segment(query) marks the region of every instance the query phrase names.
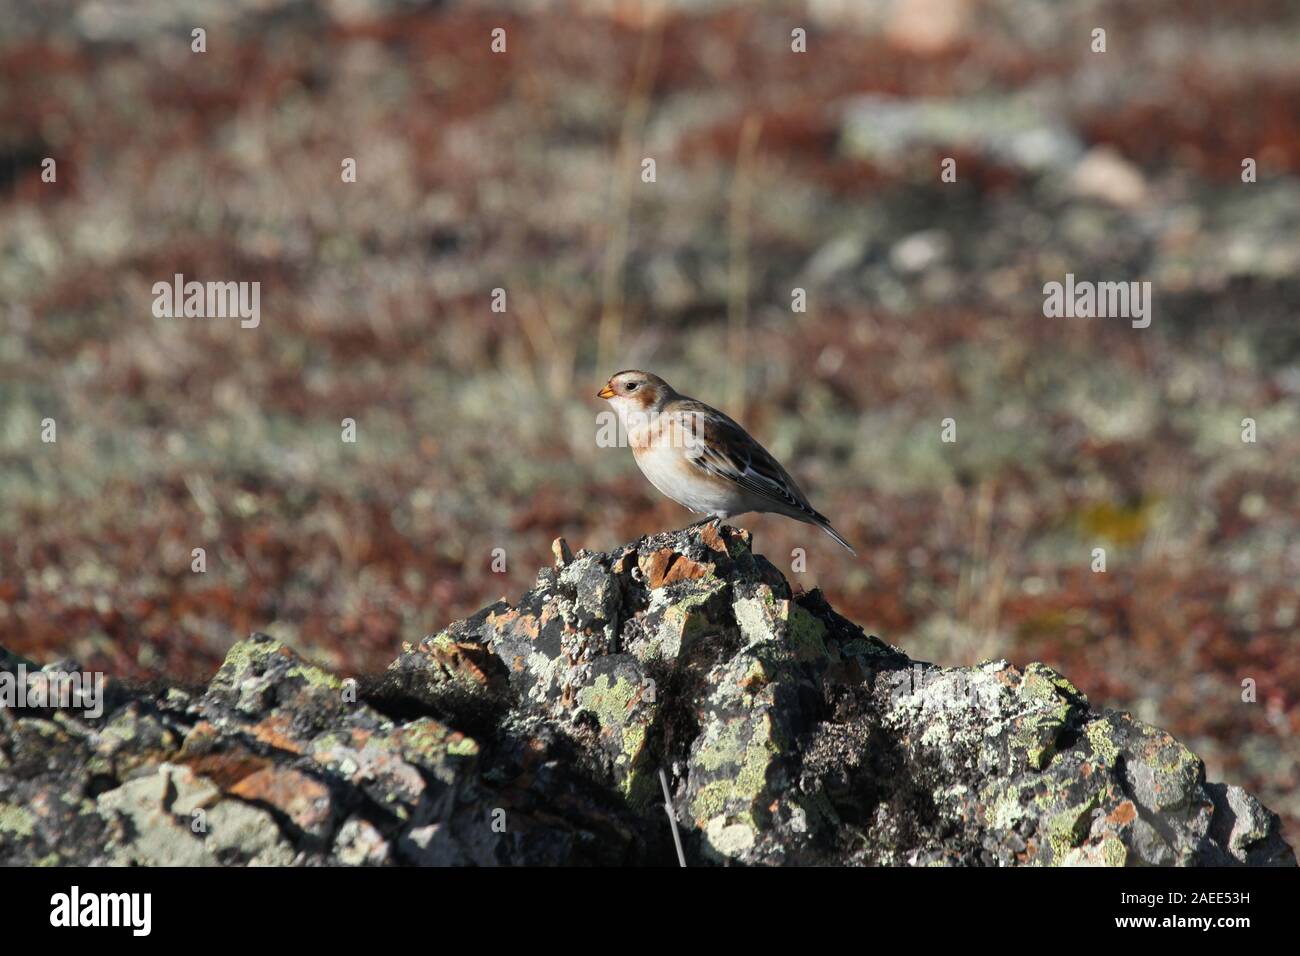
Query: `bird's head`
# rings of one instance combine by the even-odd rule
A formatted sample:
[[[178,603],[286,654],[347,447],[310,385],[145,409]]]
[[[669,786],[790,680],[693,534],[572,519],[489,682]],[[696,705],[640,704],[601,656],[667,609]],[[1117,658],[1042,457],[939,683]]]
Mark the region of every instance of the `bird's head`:
[[[596,395],[607,400],[625,422],[631,413],[645,414],[659,411],[666,402],[676,394],[669,384],[654,374],[637,370],[629,370],[616,373]]]

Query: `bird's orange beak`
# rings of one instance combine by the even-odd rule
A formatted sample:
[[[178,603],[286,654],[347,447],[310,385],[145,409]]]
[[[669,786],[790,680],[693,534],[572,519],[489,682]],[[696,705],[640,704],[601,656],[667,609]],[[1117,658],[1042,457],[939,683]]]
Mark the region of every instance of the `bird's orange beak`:
[[[609,399],[615,396],[615,391],[607,384],[597,393],[597,398]]]

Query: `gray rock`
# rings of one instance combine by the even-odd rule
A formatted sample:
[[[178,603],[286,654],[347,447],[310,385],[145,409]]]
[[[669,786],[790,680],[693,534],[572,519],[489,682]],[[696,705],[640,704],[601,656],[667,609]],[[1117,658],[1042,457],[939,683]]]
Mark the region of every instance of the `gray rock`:
[[[818,591],[796,595],[775,567],[751,550],[748,533],[707,527],[642,539],[606,555],[556,549],[557,561],[514,606],[501,602],[406,649],[386,673],[359,682],[341,680],[262,634],[237,644],[203,693],[113,691],[103,717],[87,722],[59,713],[17,711],[0,731],[0,863],[243,865],[671,864],[676,854],[662,808],[658,771],[666,770],[688,860],[691,864],[1122,865],[1295,865],[1275,815],[1237,787],[1205,783],[1203,763],[1169,734],[1118,712],[1098,713],[1067,679],[1044,664],[948,668],[917,662],[836,614]],[[18,659],[0,650],[0,667],[16,668]]]

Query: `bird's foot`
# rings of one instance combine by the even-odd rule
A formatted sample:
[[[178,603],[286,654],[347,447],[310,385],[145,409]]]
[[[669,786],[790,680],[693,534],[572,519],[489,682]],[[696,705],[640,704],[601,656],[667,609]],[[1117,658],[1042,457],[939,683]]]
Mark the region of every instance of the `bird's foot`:
[[[678,533],[700,527],[710,523],[717,523],[719,526],[722,519],[718,516],[713,515],[709,515],[680,529],[673,533]]]

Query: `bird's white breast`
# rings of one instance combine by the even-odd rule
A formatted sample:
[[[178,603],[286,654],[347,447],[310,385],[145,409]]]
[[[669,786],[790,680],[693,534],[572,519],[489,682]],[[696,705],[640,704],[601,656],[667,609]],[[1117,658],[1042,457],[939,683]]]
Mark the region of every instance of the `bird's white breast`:
[[[687,459],[688,448],[679,428],[663,426],[650,428],[633,438],[633,449],[638,466],[646,477],[660,492],[691,510],[703,514],[732,514],[738,503],[738,490],[727,487],[725,483],[710,477]]]

